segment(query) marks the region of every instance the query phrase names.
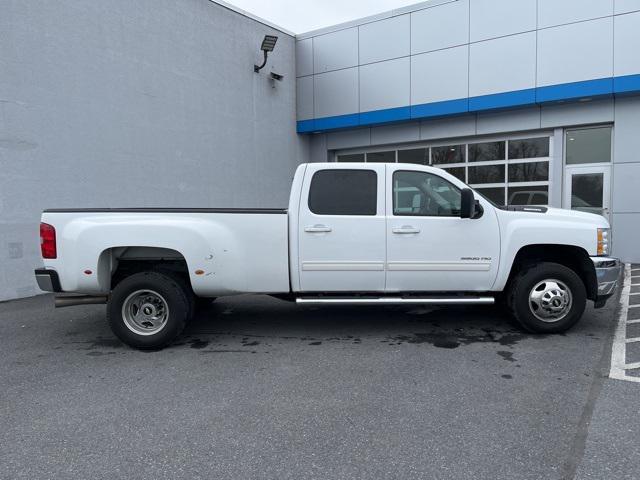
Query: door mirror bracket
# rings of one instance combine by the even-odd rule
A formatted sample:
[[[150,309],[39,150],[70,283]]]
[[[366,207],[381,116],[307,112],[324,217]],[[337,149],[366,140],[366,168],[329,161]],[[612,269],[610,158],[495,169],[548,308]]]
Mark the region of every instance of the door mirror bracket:
[[[476,212],[476,201],[474,197],[473,192],[470,188],[463,188],[461,191],[461,201],[460,218],[467,218],[471,219],[475,218]]]
[[[478,219],[481,218],[484,212],[484,209],[480,203],[480,201],[476,199],[475,202],[475,212],[473,217],[470,218],[474,219]]]

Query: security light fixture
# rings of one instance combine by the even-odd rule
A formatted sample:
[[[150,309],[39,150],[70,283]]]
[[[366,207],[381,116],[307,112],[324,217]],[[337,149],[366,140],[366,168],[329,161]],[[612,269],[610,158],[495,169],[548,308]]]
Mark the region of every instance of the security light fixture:
[[[258,73],[266,64],[267,60],[268,52],[273,51],[278,38],[277,36],[265,35],[261,45],[261,49],[264,54],[264,59],[263,63],[259,66],[254,64],[254,72]]]

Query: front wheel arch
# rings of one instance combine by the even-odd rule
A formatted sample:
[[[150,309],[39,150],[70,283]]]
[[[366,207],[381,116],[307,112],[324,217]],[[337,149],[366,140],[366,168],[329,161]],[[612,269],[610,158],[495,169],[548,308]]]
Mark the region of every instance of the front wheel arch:
[[[587,251],[581,247],[570,245],[548,244],[531,244],[520,248],[514,258],[508,278],[506,283],[505,290],[509,290],[515,277],[523,270],[544,262],[554,263],[562,265],[570,269],[575,272],[584,284],[587,299],[595,301],[597,299],[598,289],[597,279],[594,265]]]

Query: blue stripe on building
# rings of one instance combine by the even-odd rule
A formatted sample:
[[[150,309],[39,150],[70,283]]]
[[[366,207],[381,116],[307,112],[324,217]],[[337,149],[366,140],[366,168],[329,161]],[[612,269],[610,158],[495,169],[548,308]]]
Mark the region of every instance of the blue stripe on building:
[[[415,105],[329,117],[297,121],[297,133],[311,133],[360,126],[372,126],[405,121],[458,115],[470,112],[477,112],[567,101],[575,101],[587,98],[609,97],[615,95],[640,94],[640,75],[626,75],[628,76],[610,77],[494,94]]]

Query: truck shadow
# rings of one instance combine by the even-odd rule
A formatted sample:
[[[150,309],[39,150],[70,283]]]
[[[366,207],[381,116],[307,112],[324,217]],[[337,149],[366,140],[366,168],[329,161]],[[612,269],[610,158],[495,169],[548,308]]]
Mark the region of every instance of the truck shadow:
[[[406,344],[428,344],[439,348],[452,349],[475,343],[491,343],[509,348],[525,338],[542,338],[546,336],[529,334],[519,329],[501,309],[495,306],[461,306],[437,307],[415,306],[335,306],[300,306],[266,297],[247,296],[236,299],[219,300],[199,312],[174,346],[204,350],[215,344],[218,349],[237,347],[257,349],[293,341],[315,346],[340,343],[360,344],[364,342],[379,342],[390,346]]]

